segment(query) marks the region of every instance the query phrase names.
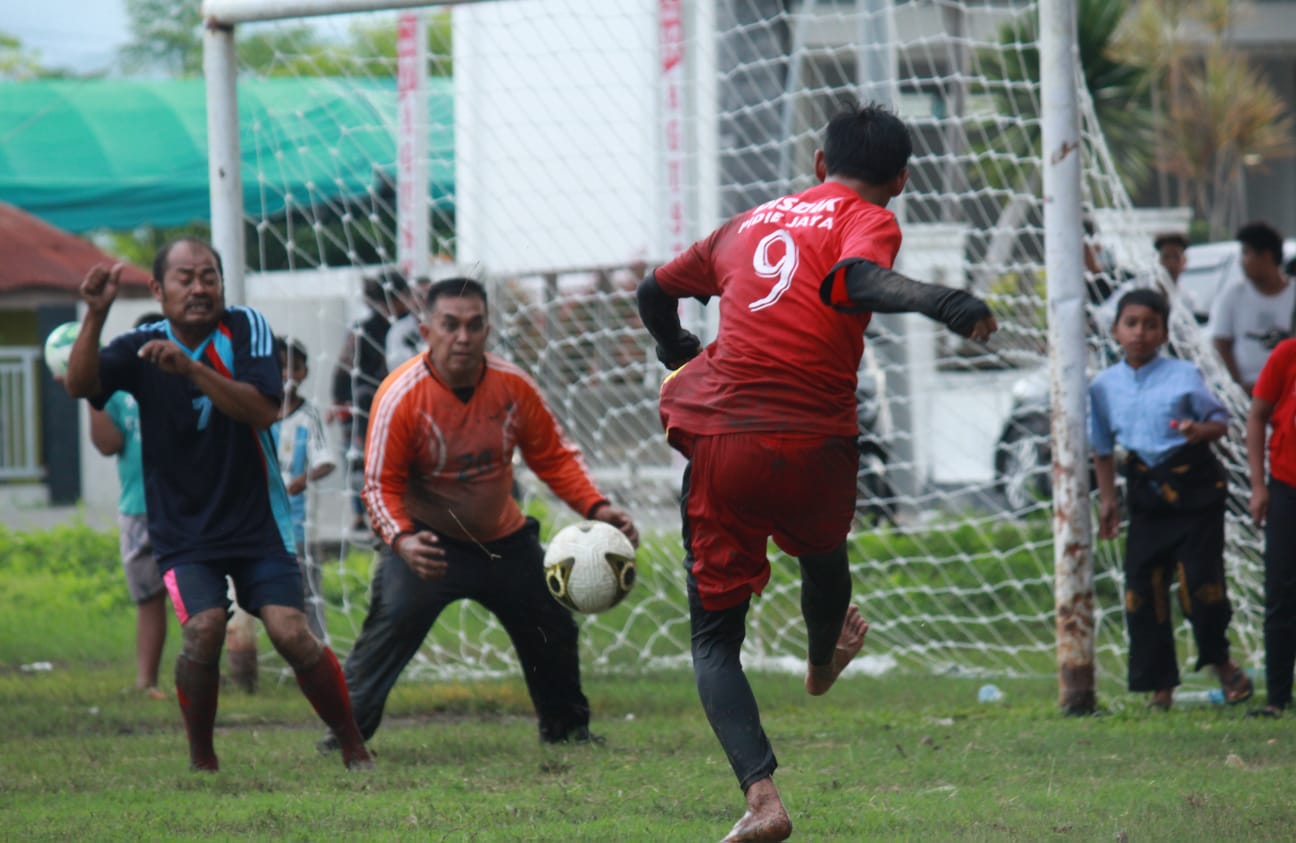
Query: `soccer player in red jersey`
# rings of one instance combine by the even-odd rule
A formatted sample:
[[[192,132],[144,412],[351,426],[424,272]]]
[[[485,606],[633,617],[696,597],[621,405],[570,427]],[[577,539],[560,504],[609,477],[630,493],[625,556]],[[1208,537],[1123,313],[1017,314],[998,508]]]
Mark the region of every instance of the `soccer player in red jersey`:
[[[293,669],[301,689],[319,715],[343,740],[343,763],[354,769],[373,765],[355,722],[342,670],[333,652],[310,633],[304,612],[302,576],[296,560],[288,497],[280,474],[271,428],[278,418],[283,386],[272,333],[262,314],[248,307],[225,307],[220,259],[209,243],[184,237],[162,247],[156,255],[150,287],[166,318],[123,334],[100,350],[100,335],[118,291],[121,265],[92,267],[79,291],[88,309],[70,356],[66,382],[67,391],[101,409],[115,390],[129,392],[138,402],[148,529],[163,578],[182,629],[183,647],[175,668],[177,693],[188,739],[192,769],[215,771],[219,766],[212,739],[219,690],[219,661],[230,606],[225,578],[232,578],[240,605],[262,621],[274,647]]]
[[[687,458],[681,502],[695,677],[703,707],[746,796],[747,810],[726,841],[784,840],[792,826],[772,778],[777,763],[739,659],[751,595],[760,593],[771,575],[765,549],[769,538],[801,563],[803,613],[808,631],[807,693],[824,695],[862,646],[868,625],[850,600],[851,582],[845,542],[855,509],[857,463],[855,389],[866,327],[873,312],[919,312],[941,322],[962,336],[983,341],[998,327],[984,302],[962,291],[914,281],[891,270],[902,239],[899,225],[885,205],[906,186],[911,142],[904,122],[882,106],[870,105],[833,116],[814,160],[818,186],[764,203],[736,216],[644,279],[638,290],[639,311],[670,374],[661,388],[660,412],[669,442]],[[719,295],[720,323],[717,339],[705,349],[679,322],[678,299]]]

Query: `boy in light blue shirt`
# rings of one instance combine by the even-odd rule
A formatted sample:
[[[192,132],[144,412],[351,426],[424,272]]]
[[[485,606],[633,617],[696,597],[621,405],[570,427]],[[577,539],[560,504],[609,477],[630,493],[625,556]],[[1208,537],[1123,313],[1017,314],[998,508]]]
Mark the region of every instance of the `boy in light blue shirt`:
[[[325,607],[322,591],[322,574],[318,554],[308,540],[307,526],[315,520],[315,484],[335,469],[321,415],[316,406],[298,391],[308,375],[308,354],[301,342],[293,338],[275,337],[275,347],[282,370],[285,389],[280,421],[276,424],[275,433],[282,476],[289,498],[297,559],[303,573],[305,592],[305,609],[310,629],[321,641],[328,643]]]
[[[1124,354],[1124,360],[1097,374],[1090,387],[1089,433],[1099,494],[1099,534],[1107,540],[1119,536],[1120,515],[1115,485],[1117,445],[1128,453],[1121,467],[1126,479],[1130,515],[1124,562],[1126,623],[1130,641],[1129,690],[1152,693],[1150,708],[1169,710],[1179,678],[1169,599],[1169,584],[1177,579],[1182,613],[1191,623],[1199,655],[1196,667],[1214,665],[1229,704],[1241,702],[1253,694],[1251,679],[1230,659],[1227,632],[1232,612],[1226,589],[1223,560],[1227,477],[1209,445],[1227,433],[1228,411],[1210,391],[1197,367],[1189,361],[1159,356],[1168,334],[1169,305],[1161,293],[1139,288],[1120,297],[1112,333]]]

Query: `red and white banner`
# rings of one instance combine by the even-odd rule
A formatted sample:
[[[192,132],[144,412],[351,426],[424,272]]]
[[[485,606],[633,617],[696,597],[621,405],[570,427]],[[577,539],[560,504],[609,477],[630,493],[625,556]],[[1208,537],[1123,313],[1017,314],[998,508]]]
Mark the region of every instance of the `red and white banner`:
[[[684,97],[684,32],[682,0],[659,0],[661,123],[664,170],[663,177],[664,188],[667,256],[677,254],[687,248],[687,214],[685,182],[684,123],[685,110]]]
[[[427,106],[425,77],[427,62],[425,28],[421,13],[401,13],[398,22],[397,57],[398,127],[397,152],[397,262],[402,272],[411,280],[428,273],[430,234],[429,236]]]

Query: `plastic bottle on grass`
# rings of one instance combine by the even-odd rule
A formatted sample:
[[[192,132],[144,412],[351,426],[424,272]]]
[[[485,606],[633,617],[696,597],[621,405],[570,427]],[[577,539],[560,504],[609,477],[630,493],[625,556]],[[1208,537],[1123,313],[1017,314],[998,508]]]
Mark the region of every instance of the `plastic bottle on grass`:
[[[1220,705],[1224,703],[1225,699],[1223,691],[1217,687],[1209,689],[1178,691],[1174,694],[1174,702],[1184,704],[1205,704]]]

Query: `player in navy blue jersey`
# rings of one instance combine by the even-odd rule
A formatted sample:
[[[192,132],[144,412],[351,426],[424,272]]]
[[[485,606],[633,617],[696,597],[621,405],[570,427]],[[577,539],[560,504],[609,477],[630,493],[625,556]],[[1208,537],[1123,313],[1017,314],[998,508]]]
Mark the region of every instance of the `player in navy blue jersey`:
[[[277,421],[283,381],[270,329],[262,314],[248,307],[225,307],[220,258],[208,243],[183,237],[158,251],[149,287],[167,319],[122,334],[100,350],[100,334],[118,290],[122,266],[97,265],[90,271],[79,290],[88,309],[69,361],[66,388],[101,408],[115,390],[131,393],[139,406],[148,525],[162,575],[183,630],[183,647],[175,668],[177,693],[188,738],[192,769],[218,770],[212,739],[219,687],[219,662],[229,608],[226,577],[232,578],[240,606],[261,619],[275,648],[293,669],[304,694],[340,741],[348,768],[373,765],[353,717],[346,684],[335,655],[310,633],[303,610],[303,585],[296,560],[289,503],[280,473],[270,427]]]

